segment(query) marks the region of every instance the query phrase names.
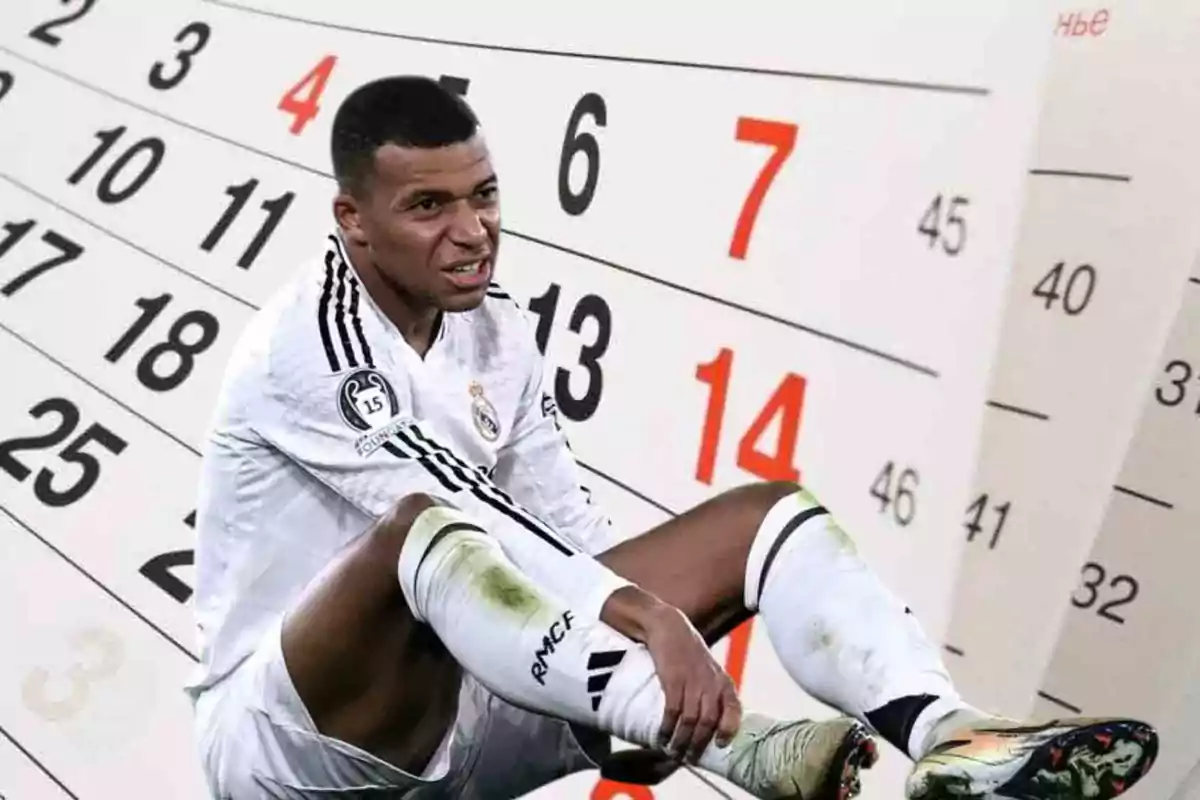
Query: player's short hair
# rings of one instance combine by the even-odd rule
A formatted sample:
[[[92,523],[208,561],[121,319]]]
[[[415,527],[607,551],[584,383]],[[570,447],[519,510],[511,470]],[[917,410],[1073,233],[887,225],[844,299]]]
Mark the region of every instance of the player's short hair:
[[[404,147],[434,148],[466,141],[476,133],[479,123],[473,111],[461,97],[428,77],[415,75],[397,75],[374,80],[357,88],[346,97],[338,108],[332,125],[331,152],[334,175],[343,191],[359,193],[373,172],[375,152],[380,147],[388,143]]]

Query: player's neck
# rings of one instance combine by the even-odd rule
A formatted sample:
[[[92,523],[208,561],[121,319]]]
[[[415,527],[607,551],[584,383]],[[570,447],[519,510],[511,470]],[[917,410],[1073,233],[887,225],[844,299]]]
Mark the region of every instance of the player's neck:
[[[423,359],[432,345],[441,324],[441,311],[433,307],[414,309],[404,303],[401,295],[389,292],[388,297],[397,299],[395,310],[390,310],[382,304],[380,307],[384,314],[393,324],[413,350]]]
[[[440,309],[422,302],[387,278],[361,250],[348,245],[347,253],[368,297],[420,357],[424,358],[429,349],[441,323]]]

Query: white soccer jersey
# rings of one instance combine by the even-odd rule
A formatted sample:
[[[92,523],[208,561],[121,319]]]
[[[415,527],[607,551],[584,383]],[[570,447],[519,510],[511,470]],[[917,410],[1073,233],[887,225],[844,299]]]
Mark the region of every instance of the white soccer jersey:
[[[444,315],[429,353],[422,360],[364,292],[337,235],[329,235],[325,253],[274,296],[246,327],[230,359],[204,449],[196,522],[197,585],[194,599],[202,662],[189,690],[194,697],[223,678],[248,656],[319,571],[401,496],[421,492],[441,498],[477,517],[525,572],[585,613],[597,614],[604,598],[623,582],[584,553],[598,553],[618,540],[609,520],[590,502],[548,396],[542,390],[543,361],[521,308],[497,287],[489,287],[487,300],[474,311]]]

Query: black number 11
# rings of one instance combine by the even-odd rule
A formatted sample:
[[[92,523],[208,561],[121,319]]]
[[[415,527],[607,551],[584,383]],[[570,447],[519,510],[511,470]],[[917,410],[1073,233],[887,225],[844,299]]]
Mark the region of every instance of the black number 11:
[[[289,191],[276,198],[261,202],[261,208],[268,214],[258,231],[237,262],[237,266],[243,269],[249,269],[281,221],[296,195]],[[202,242],[200,248],[209,253],[220,241],[234,221],[239,215],[260,183],[255,177],[242,184],[227,187],[225,193],[231,197],[231,201],[220,218]]]

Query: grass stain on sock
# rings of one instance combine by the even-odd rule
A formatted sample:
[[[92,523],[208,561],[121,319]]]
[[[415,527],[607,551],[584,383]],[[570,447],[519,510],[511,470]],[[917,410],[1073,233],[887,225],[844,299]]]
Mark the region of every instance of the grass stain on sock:
[[[483,569],[476,578],[476,583],[485,599],[498,606],[523,616],[531,616],[542,610],[544,604],[541,597],[524,581],[513,575],[505,566],[492,564]]]

